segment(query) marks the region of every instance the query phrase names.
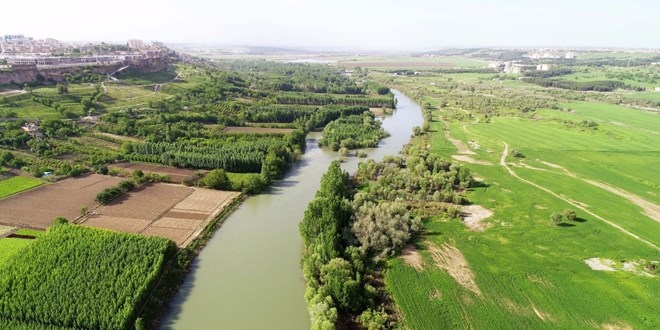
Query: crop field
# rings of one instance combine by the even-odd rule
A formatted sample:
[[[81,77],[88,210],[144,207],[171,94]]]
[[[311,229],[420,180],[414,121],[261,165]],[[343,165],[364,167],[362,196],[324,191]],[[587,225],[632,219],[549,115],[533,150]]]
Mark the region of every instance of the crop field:
[[[43,184],[43,181],[39,180],[39,179],[20,176],[17,176],[9,178],[0,180],[0,199],[17,193]]]
[[[118,233],[66,224],[52,226],[48,231],[0,266],[0,329],[132,329],[138,312],[149,291],[157,279],[166,260],[173,255],[175,249],[172,243],[165,239]]]
[[[150,184],[139,188],[121,197],[116,200],[93,211],[79,222],[86,226],[104,228],[123,232],[143,234],[149,236],[157,236],[171,239],[181,246],[197,231],[203,228],[208,220],[212,219],[240,193],[195,188],[166,184]]]
[[[153,173],[164,176],[168,176],[170,178],[170,182],[179,183],[185,180],[194,178],[198,173],[203,174],[208,171],[202,170],[196,170],[151,164],[122,162],[124,163],[117,163],[108,165],[109,170],[115,168],[131,172],[135,170],[140,170],[146,173]]]
[[[660,117],[656,113],[598,102],[602,95],[585,93],[595,99],[576,102],[562,99],[572,93],[529,86],[512,81],[513,89],[496,81],[465,79],[459,75],[444,75],[444,83],[438,77],[396,78],[393,86],[417,98],[432,109],[430,152],[462,161],[482,183],[467,195],[471,202],[493,212],[491,216],[481,221],[485,231],[473,231],[460,221],[436,217],[426,220],[425,231],[408,249],[404,257],[392,259],[386,272],[386,282],[410,329],[450,328],[457,329],[652,329],[660,327],[658,314],[660,285],[657,273],[647,266],[660,260],[660,174],[654,166],[660,162]],[[503,107],[497,115],[485,117],[478,111],[456,106],[452,97],[475,97],[467,90],[451,91],[445,87],[452,83],[472,85],[492,99],[529,93],[529,97],[557,99],[559,110],[539,109],[527,115]],[[555,224],[549,216],[566,209],[575,210],[577,221]],[[436,86],[429,85],[429,81],[438,81]],[[518,157],[511,156],[514,149]]]
[[[229,126],[222,130],[223,132],[232,134],[233,133],[261,134],[289,134],[295,129],[279,128],[255,127],[245,127]]]
[[[0,267],[13,256],[19,253],[22,249],[35,242],[37,237],[38,238],[45,233],[40,231],[25,229],[20,229],[16,230],[12,227],[8,227],[0,226]],[[5,236],[13,231],[13,235],[7,237]],[[4,234],[2,230],[6,230]]]
[[[0,224],[39,229],[44,229],[51,225],[54,219],[59,216],[72,220],[79,216],[81,207],[85,206],[91,208],[98,204],[94,199],[99,192],[106,188],[114,186],[120,182],[121,178],[92,174],[83,177],[68,179],[20,194],[14,195],[0,201]]]

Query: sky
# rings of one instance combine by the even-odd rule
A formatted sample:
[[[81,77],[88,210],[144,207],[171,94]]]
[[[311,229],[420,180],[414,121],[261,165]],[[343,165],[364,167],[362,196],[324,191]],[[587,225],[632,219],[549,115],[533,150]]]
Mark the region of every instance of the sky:
[[[296,48],[358,50],[428,50],[447,47],[615,47],[660,48],[660,0],[615,0],[501,0],[497,1],[475,0],[409,0],[405,1],[365,0],[143,0],[84,1],[76,0],[31,0],[4,5],[0,11],[0,35],[20,33],[37,38],[51,37],[62,41],[105,41],[124,42],[128,39],[174,43],[201,43],[221,45],[268,46]]]

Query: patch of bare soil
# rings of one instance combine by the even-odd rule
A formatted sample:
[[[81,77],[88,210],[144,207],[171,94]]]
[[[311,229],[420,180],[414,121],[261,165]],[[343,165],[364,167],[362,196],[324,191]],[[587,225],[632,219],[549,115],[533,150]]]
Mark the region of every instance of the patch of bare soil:
[[[542,205],[537,204],[533,206],[537,209],[539,209],[543,210],[548,209],[548,208]]]
[[[404,247],[401,256],[405,263],[412,267],[416,270],[420,272],[423,270],[423,261],[422,257],[413,244],[409,244]]]
[[[593,185],[622,197],[628,200],[634,204],[642,208],[645,214],[649,217],[656,221],[660,222],[660,206],[643,199],[638,196],[616,187],[611,186],[603,183],[591,180],[584,180],[589,184]]]
[[[471,270],[467,261],[460,251],[456,247],[446,244],[441,247],[437,247],[436,245],[429,243],[429,250],[437,267],[445,271],[458,283],[465,288],[479,296],[483,295],[476,283],[474,275]]]
[[[607,259],[594,258],[590,258],[585,260],[585,262],[592,270],[605,271],[615,271],[617,270],[612,267],[614,264],[613,260]]]
[[[472,149],[476,150],[480,149],[480,143],[479,145],[478,141],[468,141],[468,143]]]
[[[467,206],[462,206],[461,209],[462,215],[464,219],[464,223],[469,229],[480,232],[484,231],[488,226],[481,221],[488,218],[493,215],[493,212],[479,205],[469,205]]]
[[[428,296],[428,299],[431,301],[437,300],[441,299],[442,295],[440,291],[438,289],[434,289],[436,290],[431,291]]]
[[[452,157],[453,159],[467,163],[481,165],[491,166],[494,164],[493,163],[485,161],[477,160],[474,159],[469,156],[465,155],[453,155]]]
[[[385,114],[385,110],[384,108],[374,107],[370,107],[369,110],[376,116],[383,116]]]
[[[602,329],[607,330],[634,330],[634,328],[627,324],[623,323],[616,323],[618,324],[610,323],[603,323],[605,324],[601,324]]]
[[[446,139],[452,143],[457,149],[459,154],[464,155],[472,155],[476,153],[468,149],[467,145],[462,141],[457,139],[453,139],[450,134],[448,130],[445,130],[445,135]]]

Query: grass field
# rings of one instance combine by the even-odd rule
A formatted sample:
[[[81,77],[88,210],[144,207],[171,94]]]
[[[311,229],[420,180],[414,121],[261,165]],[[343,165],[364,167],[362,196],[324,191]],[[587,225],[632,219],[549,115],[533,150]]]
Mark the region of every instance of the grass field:
[[[22,176],[16,176],[0,181],[0,199],[17,193],[43,184],[43,181],[35,178],[31,178]]]
[[[651,329],[660,327],[660,318],[656,312],[660,304],[660,281],[645,272],[640,263],[660,259],[660,193],[660,174],[655,167],[660,161],[660,118],[657,114],[593,101],[560,103],[561,107],[570,111],[537,109],[532,116],[520,116],[503,108],[503,116],[486,118],[474,112],[470,118],[442,123],[439,118],[466,113],[464,109],[438,106],[439,100],[451,101],[451,93],[440,85],[432,87],[429,82],[440,77],[396,78],[395,87],[434,106],[430,150],[445,157],[456,155],[459,148],[444,136],[445,126],[452,139],[459,140],[470,149],[469,158],[489,165],[463,162],[484,183],[467,194],[471,201],[494,212],[493,216],[485,220],[487,228],[484,232],[470,231],[461,221],[433,218],[425,223],[426,232],[414,241],[422,268],[418,270],[401,258],[391,259],[386,274],[386,282],[410,329]],[[443,75],[443,79],[450,77],[458,84],[474,85],[478,91],[495,98],[512,93],[529,93],[530,97],[544,97],[550,90],[512,82],[514,89],[507,88],[508,80],[500,89],[492,82],[468,75]],[[565,209],[576,210],[579,221],[558,226],[551,222],[550,215]],[[591,258],[611,259],[615,271],[592,270],[585,261]],[[516,158],[504,153],[505,143],[525,157]],[[585,128],[578,125],[584,120],[598,123],[597,128]],[[499,163],[501,159],[513,171],[513,175]],[[565,93],[552,91],[554,98]],[[631,270],[622,270],[626,263]]]

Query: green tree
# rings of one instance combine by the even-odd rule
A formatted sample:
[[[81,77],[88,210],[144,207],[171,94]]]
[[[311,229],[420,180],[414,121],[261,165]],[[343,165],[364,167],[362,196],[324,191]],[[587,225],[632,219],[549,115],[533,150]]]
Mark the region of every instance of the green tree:
[[[577,220],[577,216],[575,211],[570,209],[564,209],[566,210],[562,211],[562,216],[566,219],[570,221],[575,221]]]
[[[356,310],[360,307],[362,299],[360,282],[357,280],[351,264],[347,260],[340,258],[335,258],[321,268],[321,280],[324,284],[327,290],[340,307],[346,310]]]
[[[553,212],[550,217],[553,222],[554,223],[558,225],[564,221],[564,217],[561,213],[555,212]]]
[[[221,190],[230,188],[230,182],[228,177],[225,171],[221,169],[217,169],[211,171],[204,177],[203,182],[207,187],[214,189]]]

